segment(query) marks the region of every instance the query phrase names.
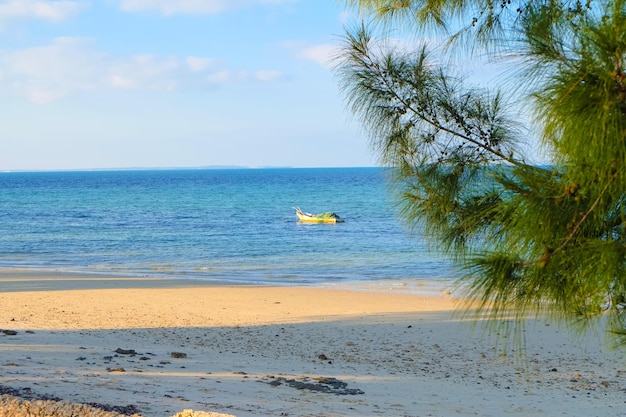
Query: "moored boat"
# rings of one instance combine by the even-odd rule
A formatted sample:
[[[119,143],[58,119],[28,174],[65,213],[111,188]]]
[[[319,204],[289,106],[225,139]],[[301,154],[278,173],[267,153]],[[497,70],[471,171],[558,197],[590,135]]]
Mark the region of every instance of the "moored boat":
[[[298,207],[294,207],[297,216],[300,222],[311,223],[337,223],[344,222],[344,219],[332,212],[325,212],[317,214],[313,214],[304,212]]]

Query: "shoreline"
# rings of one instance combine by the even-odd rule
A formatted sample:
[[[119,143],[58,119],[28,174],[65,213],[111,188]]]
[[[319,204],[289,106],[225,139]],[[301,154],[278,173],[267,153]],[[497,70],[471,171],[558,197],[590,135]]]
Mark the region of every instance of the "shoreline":
[[[288,282],[240,282],[236,280],[218,280],[204,279],[197,277],[174,277],[154,276],[143,274],[132,275],[128,274],[113,274],[101,272],[80,272],[55,269],[11,268],[0,268],[0,292],[19,292],[29,290],[38,291],[47,291],[68,288],[76,289],[115,288],[153,288],[207,286],[233,287],[248,286],[321,288],[355,291],[382,292],[392,292],[432,296],[456,294],[456,280],[410,278],[398,279],[350,281],[350,280],[331,282],[326,281],[298,283]],[[74,281],[71,284],[63,281]],[[60,284],[59,289],[54,284]]]
[[[0,271],[0,329],[14,330],[16,335],[0,334],[0,385],[74,402],[135,406],[144,417],[167,417],[185,409],[224,413],[241,417],[282,415],[295,416],[491,416],[534,416],[555,415],[580,416],[626,416],[626,363],[621,352],[608,350],[592,331],[578,337],[556,324],[541,318],[530,320],[525,331],[526,345],[523,350],[503,333],[498,337],[472,328],[473,322],[460,319],[456,309],[458,299],[452,296],[405,293],[393,290],[367,291],[319,287],[220,285],[195,281],[97,276],[84,277],[68,274],[28,276]]]

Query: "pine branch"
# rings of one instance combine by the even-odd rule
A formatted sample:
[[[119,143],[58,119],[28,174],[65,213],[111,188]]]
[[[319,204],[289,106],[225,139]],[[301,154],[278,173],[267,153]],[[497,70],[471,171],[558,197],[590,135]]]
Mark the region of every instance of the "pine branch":
[[[541,262],[545,265],[549,259],[553,257],[558,253],[564,250],[565,248],[571,241],[592,212],[596,209],[602,198],[617,177],[617,173],[615,173],[610,180],[604,186],[590,207],[583,215],[580,219],[574,226],[571,231],[559,247],[550,252]]]

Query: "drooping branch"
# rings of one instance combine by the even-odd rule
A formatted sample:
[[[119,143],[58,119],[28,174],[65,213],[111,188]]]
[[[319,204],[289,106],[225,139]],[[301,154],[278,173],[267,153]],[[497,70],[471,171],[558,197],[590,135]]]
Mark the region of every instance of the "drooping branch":
[[[509,152],[503,151],[502,146],[511,146],[509,139],[513,134],[511,127],[512,123],[499,114],[501,97],[495,96],[490,103],[483,93],[470,89],[463,90],[459,82],[429,61],[428,53],[423,48],[416,57],[404,55],[394,51],[376,54],[371,47],[371,38],[362,25],[355,35],[349,35],[343,61],[339,68],[349,100],[355,112],[361,114],[364,121],[368,124],[375,135],[391,137],[389,130],[409,127],[409,133],[420,140],[414,141],[418,145],[438,145],[443,156],[453,152],[457,155],[463,149],[468,147],[475,152],[474,156],[484,160],[504,162],[515,165],[526,165],[523,161],[515,157],[511,148]],[[466,161],[472,158],[466,154]],[[447,136],[447,142],[442,136]]]

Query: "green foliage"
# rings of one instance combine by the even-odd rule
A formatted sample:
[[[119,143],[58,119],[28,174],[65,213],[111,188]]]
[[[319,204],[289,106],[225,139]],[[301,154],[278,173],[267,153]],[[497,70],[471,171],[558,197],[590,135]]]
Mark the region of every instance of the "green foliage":
[[[481,308],[499,317],[514,311],[520,320],[529,313],[546,313],[575,322],[606,312],[610,315],[613,334],[626,336],[626,0],[556,2],[552,0],[346,0],[348,4],[389,24],[409,22],[422,30],[430,24],[444,29],[460,28],[449,37],[471,39],[475,48],[485,47],[493,60],[502,56],[493,51],[507,51],[515,56],[519,71],[508,73],[510,85],[523,86],[510,92],[494,92],[470,86],[426,46],[409,52],[388,48],[383,40],[374,39],[365,24],[347,32],[337,71],[348,103],[367,129],[382,164],[392,167],[392,181],[399,195],[400,212],[410,226],[419,226],[466,270],[470,297],[479,299]],[[527,163],[522,155],[524,144],[519,114],[508,114],[513,107],[504,98],[518,96],[533,110],[535,129],[540,131],[540,139],[553,157],[549,168]]]

